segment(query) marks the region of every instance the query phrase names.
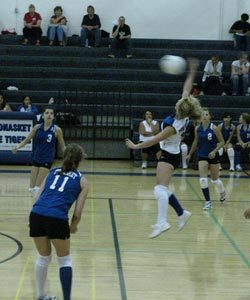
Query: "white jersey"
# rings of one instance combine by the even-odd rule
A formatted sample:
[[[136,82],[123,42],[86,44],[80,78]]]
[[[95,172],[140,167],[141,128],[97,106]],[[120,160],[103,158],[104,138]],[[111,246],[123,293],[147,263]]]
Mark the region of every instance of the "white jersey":
[[[161,125],[161,130],[163,130],[166,126],[170,126],[174,128],[176,130],[176,134],[175,134],[160,142],[160,148],[163,150],[168,152],[172,154],[179,154],[180,152],[180,146],[182,139],[182,137],[186,130],[189,122],[189,118],[177,119],[175,119],[175,114],[164,119]]]
[[[152,130],[152,128],[145,119],[143,122],[142,120],[142,123],[144,127],[146,132],[150,133],[154,132]],[[141,142],[147,141],[150,140],[155,136],[145,136],[141,134],[140,133],[139,140]],[[152,120],[152,125],[156,125],[157,123],[157,121],[156,120]]]

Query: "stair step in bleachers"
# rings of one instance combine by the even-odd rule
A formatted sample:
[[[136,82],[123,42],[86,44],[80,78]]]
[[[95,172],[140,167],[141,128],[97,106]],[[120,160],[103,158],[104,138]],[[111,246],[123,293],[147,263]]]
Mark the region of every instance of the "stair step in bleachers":
[[[51,90],[53,91],[41,90],[24,90],[16,91],[6,90],[2,92],[7,100],[11,102],[20,102],[24,96],[29,95],[34,103],[47,103],[52,96],[57,101],[61,102],[65,99],[68,99],[70,103],[87,103],[85,104],[98,103],[121,104],[125,103],[129,105],[137,105],[142,107],[151,105],[160,106],[166,106],[166,104],[174,107],[175,103],[182,96],[179,94],[170,94],[138,93],[104,92],[82,92],[77,90],[73,91]],[[227,96],[223,97],[204,95],[199,97],[202,105],[206,107],[217,107],[222,109],[226,107],[237,108],[241,111],[249,108],[249,99],[244,96]]]
[[[157,70],[150,70],[150,73],[148,70],[136,69],[121,69],[113,68],[111,69],[107,68],[103,69],[95,68],[61,68],[53,67],[55,68],[43,67],[5,67],[7,66],[1,67],[0,65],[0,78],[52,78],[56,79],[63,78],[70,78],[70,80],[81,79],[103,80],[107,80],[138,81],[138,79],[141,81],[173,82],[182,82],[186,79],[186,74],[178,76],[170,75],[162,73],[159,69]],[[203,72],[197,72],[197,77],[200,78],[203,76]],[[229,77],[231,73],[223,73]]]
[[[39,56],[44,55],[49,56],[51,55],[63,57],[65,56],[70,57],[107,57],[109,50],[107,47],[95,48],[68,47],[55,47],[43,46],[37,47],[33,46],[11,45],[0,45],[0,51],[1,55],[9,55],[32,56]],[[189,57],[198,57],[203,60],[206,60],[210,58],[212,53],[211,50],[191,49],[174,49],[152,48],[133,48],[132,54],[137,58],[158,59],[167,54],[183,56],[184,58]],[[216,53],[220,56],[222,60],[229,60],[234,61],[237,57],[237,51],[221,50],[217,50]]]
[[[220,50],[233,50],[233,41],[225,41],[203,40],[180,40],[158,39],[133,39],[132,41],[133,47],[138,48],[161,48],[174,49],[178,48],[185,49],[190,49]],[[0,35],[0,44],[15,45],[21,44],[22,40],[22,36],[12,35]],[[79,36],[73,36],[68,38],[68,46],[76,46],[80,45],[80,40]],[[108,38],[102,38],[102,46],[107,48],[110,44],[111,40]],[[47,37],[42,37],[41,42],[42,45],[48,45],[49,41],[48,41]]]

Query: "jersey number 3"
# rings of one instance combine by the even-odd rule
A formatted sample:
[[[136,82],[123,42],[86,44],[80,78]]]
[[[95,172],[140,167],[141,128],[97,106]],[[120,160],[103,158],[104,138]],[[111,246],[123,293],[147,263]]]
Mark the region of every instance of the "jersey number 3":
[[[63,192],[64,190],[64,188],[66,184],[69,179],[69,177],[64,177],[64,179],[62,183],[57,189],[59,192]],[[54,190],[56,189],[56,185],[59,179],[60,175],[56,175],[54,180],[52,184],[50,185],[50,189],[53,190]]]
[[[52,140],[52,134],[48,134],[47,138],[47,142],[50,143]]]

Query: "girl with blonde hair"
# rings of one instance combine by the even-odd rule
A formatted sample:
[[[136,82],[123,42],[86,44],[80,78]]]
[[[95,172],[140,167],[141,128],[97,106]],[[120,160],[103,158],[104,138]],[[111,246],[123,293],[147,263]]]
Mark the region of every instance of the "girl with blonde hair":
[[[178,231],[180,231],[185,225],[188,220],[191,216],[191,212],[183,209],[175,195],[170,191],[169,186],[174,169],[178,167],[181,161],[180,146],[183,135],[189,122],[189,117],[196,118],[200,118],[202,109],[198,100],[190,95],[190,92],[192,88],[194,79],[198,65],[198,61],[195,59],[189,59],[189,65],[190,69],[183,87],[182,98],[177,102],[175,107],[176,113],[165,118],[161,125],[161,132],[154,136],[151,140],[138,144],[134,144],[131,140],[127,139],[126,142],[127,147],[131,149],[141,149],[149,147],[160,142],[160,145],[162,153],[157,166],[156,185],[154,188],[154,192],[158,205],[158,212],[156,224],[152,226],[153,229],[148,238],[153,238],[158,236],[163,232],[167,230],[171,227],[167,220],[167,214],[168,202],[174,209],[178,216]]]

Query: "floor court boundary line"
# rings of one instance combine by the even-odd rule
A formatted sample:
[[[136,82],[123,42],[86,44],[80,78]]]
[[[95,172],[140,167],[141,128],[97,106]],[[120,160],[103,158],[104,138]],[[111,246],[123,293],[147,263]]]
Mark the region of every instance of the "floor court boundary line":
[[[245,254],[240,248],[231,236],[227,231],[223,225],[219,222],[213,211],[209,211],[209,215],[210,217],[217,226],[218,226],[222,233],[224,235],[238,255],[239,255],[241,259],[249,269],[250,267],[250,262]],[[192,191],[200,202],[204,202],[196,191],[191,183],[187,180],[187,182]]]
[[[8,238],[16,243],[17,247],[17,249],[15,253],[9,257],[5,259],[0,261],[0,265],[1,264],[10,260],[14,258],[19,255],[22,251],[23,250],[23,246],[22,243],[13,237],[9,235],[5,234],[1,232],[0,231],[0,235],[1,235]]]
[[[22,289],[24,280],[27,270],[30,259],[29,255],[26,259],[25,264],[23,268],[21,276],[19,282],[16,294],[14,300],[18,300],[20,296],[20,293]]]
[[[127,300],[126,288],[123,270],[119,243],[116,225],[114,212],[112,199],[110,198],[108,199],[109,205],[110,215],[112,228],[114,245],[115,245],[116,260],[117,264],[117,270],[119,279],[120,289],[121,299],[123,300]]]
[[[107,172],[95,171],[97,172],[80,170],[82,172],[86,175],[101,176],[129,176],[148,177],[152,177],[156,176],[156,173],[141,173],[135,172],[137,173],[131,172]],[[8,173],[13,174],[22,174],[24,173],[29,174],[31,170],[0,170],[0,174],[4,174]],[[243,172],[248,175],[243,175],[237,176],[237,174],[229,175],[222,175],[219,177],[224,178],[229,178],[234,177],[232,178],[240,179],[249,178],[250,175],[245,171]],[[173,177],[179,177],[194,178],[198,178],[200,174],[188,174],[177,173],[173,174]]]

